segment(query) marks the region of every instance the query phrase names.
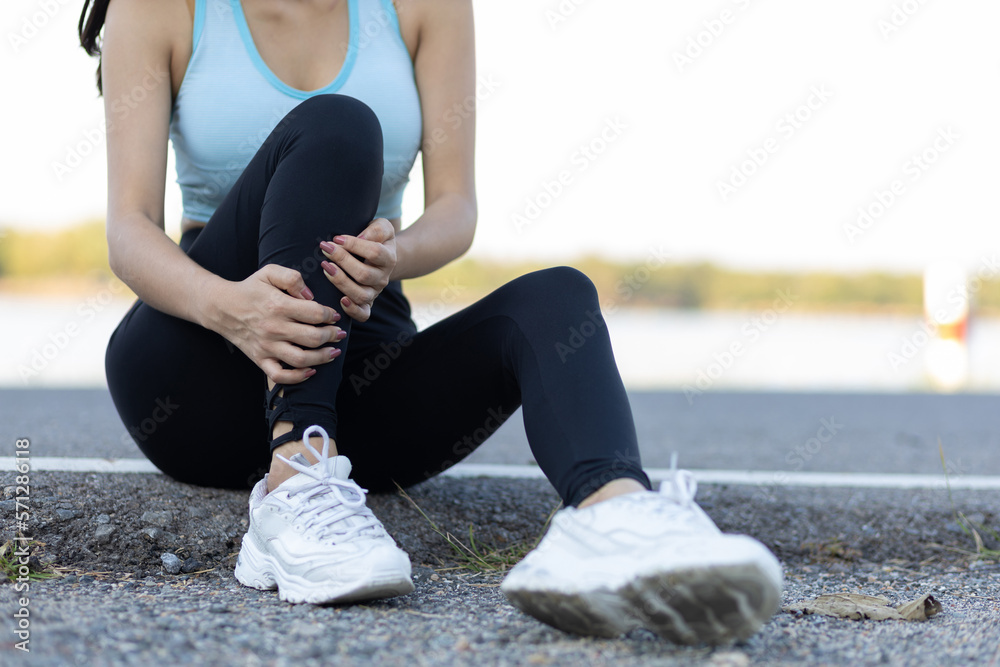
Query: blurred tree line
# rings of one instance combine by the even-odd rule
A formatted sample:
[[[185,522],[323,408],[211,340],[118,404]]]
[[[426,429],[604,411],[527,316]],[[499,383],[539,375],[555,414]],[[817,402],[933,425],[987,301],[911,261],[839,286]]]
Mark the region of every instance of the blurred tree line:
[[[103,221],[92,221],[73,227],[50,231],[26,231],[15,229],[0,230],[0,278],[26,278],[112,276],[108,263]]]
[[[856,274],[768,272],[756,273],[731,270],[708,264],[680,264],[655,261],[625,263],[590,257],[570,263],[594,280],[604,305],[701,309],[757,309],[769,307],[779,295],[779,290],[793,301],[795,310],[918,313],[922,310],[922,277],[915,274],[866,273]],[[110,277],[103,221],[94,221],[57,231],[0,230],[0,279],[57,278],[105,279]],[[415,301],[457,303],[469,303],[517,276],[551,265],[531,262],[510,263],[464,258],[430,275],[406,282],[406,293]],[[993,276],[976,291],[973,303],[978,312],[1000,315],[1000,276]]]

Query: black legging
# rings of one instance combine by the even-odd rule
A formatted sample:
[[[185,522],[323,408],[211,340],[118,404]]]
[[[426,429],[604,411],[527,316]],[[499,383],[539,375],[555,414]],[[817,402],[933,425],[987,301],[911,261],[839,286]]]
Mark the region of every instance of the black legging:
[[[375,301],[369,322],[353,322],[338,302],[343,295],[327,280],[320,266],[319,242],[338,234],[358,235],[374,217],[382,180],[382,133],[375,114],[361,102],[342,95],[320,95],[300,103],[272,132],[203,230],[185,233],[180,245],[199,265],[228,280],[239,282],[269,263],[298,269],[317,301],[340,311],[344,353],[301,384],[284,386],[284,402],[266,399],[266,375],[237,348],[216,333],[137,301],[111,337],[106,356],[107,379],[119,415],[143,452],[161,470],[177,480],[199,485],[238,488],[251,486],[269,467],[270,428],[264,413],[274,407],[271,421],[292,421],[296,438],[312,423],[323,425],[354,465],[354,479],[376,492],[417,483],[445,470],[477,448],[522,403],[527,437],[537,462],[567,504],[576,504],[612,478],[633,478],[650,487],[642,470],[631,410],[615,362],[594,286],[580,271],[562,266],[522,276],[454,315],[417,334],[399,283],[391,283]]]

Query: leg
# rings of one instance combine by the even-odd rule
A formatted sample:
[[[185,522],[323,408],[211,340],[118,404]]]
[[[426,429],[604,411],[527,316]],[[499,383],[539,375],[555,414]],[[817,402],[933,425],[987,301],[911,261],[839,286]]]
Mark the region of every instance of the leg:
[[[323,366],[307,382],[285,388],[283,400],[271,401],[270,425],[261,417],[261,394],[266,390],[264,374],[242,354],[216,334],[138,303],[111,339],[106,360],[109,385],[121,417],[145,454],[165,472],[178,479],[199,484],[246,487],[266,471],[269,460],[267,445],[271,428],[281,420],[294,425],[283,442],[301,439],[303,428],[315,422],[334,434],[336,427],[335,399],[343,368],[342,358]],[[339,293],[322,274],[318,244],[338,233],[357,234],[372,220],[377,204],[381,178],[382,134],[373,112],[352,98],[331,95],[312,98],[299,105],[282,121],[259,150],[203,231],[185,248],[195,261],[225,279],[242,280],[265,264],[274,263],[298,269],[319,301],[342,312]],[[158,401],[177,406],[165,420],[155,420]],[[349,333],[352,320],[344,316],[339,325]]]
[[[563,266],[523,276],[502,287],[475,304],[420,333],[350,351],[345,368],[346,385],[337,397],[341,419],[339,447],[356,463],[358,481],[375,490],[392,490],[394,481],[408,486],[439,473],[473,451],[523,402],[526,432],[536,460],[567,504],[575,505],[614,480],[627,489],[650,488],[642,469],[631,412],[592,283],[580,272]],[[573,331],[587,337],[576,349]],[[386,406],[392,406],[393,419],[385,419]]]
[[[343,414],[341,448],[359,463],[358,477],[374,489],[391,490],[394,480],[407,486],[437,474],[470,453],[501,425],[523,400],[527,436],[537,460],[567,503],[574,504],[615,478],[630,478],[649,484],[641,470],[630,409],[614,361],[592,283],[575,269],[559,268],[534,273],[510,282],[474,305],[416,335],[363,350],[352,349],[345,371],[349,387],[342,390],[337,404]],[[587,355],[561,354],[559,347],[584,320],[594,328]],[[379,421],[376,414],[391,402],[398,417],[387,424]]]
[[[486,439],[523,398],[526,432],[539,464],[569,507],[557,513],[542,543],[509,573],[501,588],[514,605],[554,627],[584,635],[612,636],[642,626],[680,643],[723,643],[751,635],[774,613],[780,597],[781,567],[760,542],[743,536],[724,536],[694,502],[694,479],[679,470],[660,493],[632,492],[649,486],[640,466],[631,415],[592,284],[577,271],[560,267],[517,279],[474,305],[411,339],[406,336],[364,351],[354,349],[345,369],[347,384],[337,400],[343,416],[341,446],[359,465],[358,478],[374,489],[390,489],[394,480],[405,486],[442,471]],[[386,406],[392,406],[393,421],[385,419]]]
[[[301,472],[269,494],[265,476],[250,493],[250,528],[242,542],[235,574],[243,584],[266,589],[278,587],[280,598],[293,602],[341,602],[403,594],[412,590],[409,561],[365,505],[363,491],[349,478],[350,464],[344,456],[327,456],[336,427],[335,402],[343,371],[343,354],[300,385],[272,388],[262,406],[259,397],[266,387],[264,373],[217,335],[139,304],[115,334],[108,351],[109,385],[125,424],[142,418],[135,408],[162,391],[171,390],[181,409],[159,429],[139,444],[159,467],[176,478],[197,483],[243,485],[265,471],[247,467],[268,463],[267,442],[277,427],[281,432],[270,447],[298,448],[311,431],[325,447],[315,466],[292,457],[291,471]],[[223,278],[240,281],[264,265],[272,263],[298,269],[317,300],[341,312],[340,325],[350,341],[351,319],[343,316],[339,293],[321,272],[318,243],[340,233],[357,235],[370,223],[377,206],[382,174],[382,134],[373,112],[355,99],[341,96],[317,96],[298,105],[269,136],[206,227],[186,249],[190,257]],[[129,371],[137,366],[147,370],[140,378]]]

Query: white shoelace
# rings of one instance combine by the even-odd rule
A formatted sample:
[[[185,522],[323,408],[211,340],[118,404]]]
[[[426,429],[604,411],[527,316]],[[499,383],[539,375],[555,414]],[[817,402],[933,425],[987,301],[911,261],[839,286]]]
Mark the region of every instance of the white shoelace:
[[[677,469],[678,456],[676,452],[671,453],[670,476],[661,483],[660,493],[679,505],[683,507],[688,507],[693,504],[697,488],[697,483],[691,471]]]
[[[322,427],[315,425],[306,429],[303,435],[303,443],[319,462],[313,466],[277,454],[279,458],[300,473],[310,477],[312,481],[288,491],[289,498],[305,494],[305,498],[297,505],[298,511],[297,516],[304,521],[303,528],[314,529],[321,540],[335,537],[348,538],[368,532],[377,538],[383,531],[381,523],[366,507],[365,495],[367,491],[352,480],[341,480],[334,475],[334,465],[329,455],[330,441],[327,433]],[[308,441],[311,433],[318,433],[323,439],[322,452],[317,451]]]

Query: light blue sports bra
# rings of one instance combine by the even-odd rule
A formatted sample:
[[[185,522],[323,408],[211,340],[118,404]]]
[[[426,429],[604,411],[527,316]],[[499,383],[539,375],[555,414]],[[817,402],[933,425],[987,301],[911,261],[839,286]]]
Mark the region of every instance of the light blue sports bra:
[[[376,114],[382,126],[384,145],[384,172],[377,217],[400,218],[403,192],[420,145],[422,121],[412,62],[400,33],[397,17],[391,0],[347,0],[350,36],[344,63],[337,78],[324,88],[308,92],[289,87],[270,71],[256,49],[239,0],[196,0],[191,58],[172,111],[169,131],[176,155],[177,181],[181,188],[184,216],[206,223],[273,128],[293,108],[302,101],[317,94],[336,93],[352,96],[366,103]]]

